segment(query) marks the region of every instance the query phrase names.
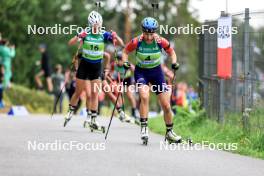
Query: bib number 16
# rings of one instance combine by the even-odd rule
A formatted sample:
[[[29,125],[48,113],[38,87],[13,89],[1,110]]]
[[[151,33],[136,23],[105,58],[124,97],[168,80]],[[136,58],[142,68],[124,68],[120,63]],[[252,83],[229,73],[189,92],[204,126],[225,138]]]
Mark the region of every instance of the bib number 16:
[[[96,51],[100,50],[99,49],[99,46],[97,45],[90,45],[90,49]]]

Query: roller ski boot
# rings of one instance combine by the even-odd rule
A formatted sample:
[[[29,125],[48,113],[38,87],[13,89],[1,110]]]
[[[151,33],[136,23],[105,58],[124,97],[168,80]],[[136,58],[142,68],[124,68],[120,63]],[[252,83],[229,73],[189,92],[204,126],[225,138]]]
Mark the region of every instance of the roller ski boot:
[[[130,123],[132,122],[131,118],[127,115],[125,113],[122,109],[119,113],[119,119],[121,122],[125,122]]]
[[[65,117],[63,126],[66,127],[67,124],[71,119],[74,113],[75,109],[75,107],[70,105],[69,108],[67,115]]]
[[[148,144],[148,140],[149,136],[148,133],[148,129],[147,125],[142,124],[144,125],[142,125],[141,123],[141,132],[140,132],[142,143],[143,141],[143,145],[147,145]]]
[[[96,131],[102,131],[100,132],[105,133],[105,127],[104,126],[100,126],[96,120],[95,119],[97,118],[93,117],[92,117],[90,122],[87,122],[84,127],[86,128],[89,127],[91,132]]]
[[[165,137],[165,141],[166,141],[170,144],[174,143],[175,144],[183,143],[182,142],[182,137],[175,134],[173,130],[168,130],[166,133]]]
[[[91,111],[87,111],[87,119],[84,121],[83,126],[85,129],[87,126],[91,121]]]

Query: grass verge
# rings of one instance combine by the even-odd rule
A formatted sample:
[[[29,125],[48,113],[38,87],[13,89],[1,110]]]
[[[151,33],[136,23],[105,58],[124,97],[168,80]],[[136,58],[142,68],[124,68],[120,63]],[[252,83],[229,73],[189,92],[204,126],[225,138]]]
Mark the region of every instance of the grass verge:
[[[204,111],[199,111],[194,114],[185,109],[177,107],[177,115],[174,116],[174,129],[177,134],[179,134],[185,138],[190,137],[193,139],[194,143],[202,143],[202,141],[207,141],[214,144],[223,143],[227,145],[231,143],[237,143],[237,150],[231,151],[240,154],[259,158],[264,159],[264,120],[263,118],[264,114],[264,110],[258,109],[251,113],[250,119],[250,131],[246,132],[243,130],[241,121],[242,115],[236,114],[230,114],[226,115],[225,120],[225,124],[222,125],[217,123],[215,120],[207,118]],[[165,127],[163,117],[160,116],[156,118],[149,119],[149,126],[151,131],[164,135],[165,133]]]

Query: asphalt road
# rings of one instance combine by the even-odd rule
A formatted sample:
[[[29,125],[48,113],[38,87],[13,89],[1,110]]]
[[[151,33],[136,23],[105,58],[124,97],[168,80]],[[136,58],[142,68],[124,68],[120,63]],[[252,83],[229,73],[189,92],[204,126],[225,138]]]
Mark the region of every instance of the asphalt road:
[[[98,176],[177,176],[245,176],[264,176],[264,161],[227,152],[206,149],[202,150],[187,150],[182,145],[179,150],[174,146],[168,150],[164,150],[163,137],[150,132],[150,140],[148,146],[143,146],[139,138],[139,126],[123,123],[114,118],[107,141],[104,140],[104,134],[96,132],[92,133],[89,130],[82,127],[83,121],[83,117],[77,117],[71,120],[66,128],[62,128],[63,120],[63,116],[56,116],[51,120],[48,115],[38,116],[33,115],[26,117],[9,117],[0,115],[0,147],[0,176],[16,175],[37,176],[41,175],[46,176],[51,175],[66,176],[81,175]],[[107,125],[109,120],[106,118],[100,118],[101,125]],[[73,147],[70,150],[69,146]]]

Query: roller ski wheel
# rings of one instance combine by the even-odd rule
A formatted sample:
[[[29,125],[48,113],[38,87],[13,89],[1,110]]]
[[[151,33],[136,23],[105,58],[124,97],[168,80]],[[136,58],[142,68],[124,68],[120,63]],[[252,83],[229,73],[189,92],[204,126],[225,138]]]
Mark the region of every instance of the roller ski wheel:
[[[182,139],[176,141],[174,140],[166,139],[165,137],[165,142],[168,142],[168,144],[181,144],[183,142]]]
[[[145,137],[141,138],[143,143],[143,145],[148,145],[148,137]]]
[[[192,139],[191,138],[187,138],[186,142],[187,142],[188,145],[193,146],[194,145]]]
[[[101,126],[102,132],[104,135],[105,131],[105,127],[103,126]]]

